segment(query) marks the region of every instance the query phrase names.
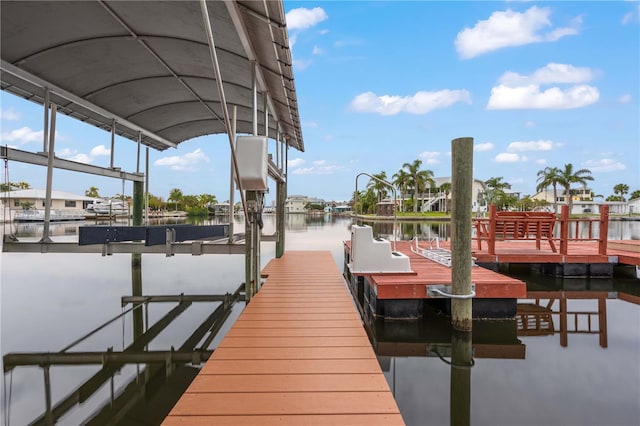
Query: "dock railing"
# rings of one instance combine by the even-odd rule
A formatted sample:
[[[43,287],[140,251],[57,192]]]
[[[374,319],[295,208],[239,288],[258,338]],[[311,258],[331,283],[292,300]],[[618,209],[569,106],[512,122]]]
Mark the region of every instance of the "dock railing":
[[[542,212],[499,212],[494,205],[489,205],[489,218],[473,218],[473,224],[476,232],[473,238],[477,243],[477,249],[482,251],[482,242],[486,241],[488,253],[492,255],[496,255],[496,241],[518,240],[535,241],[537,250],[541,250],[541,241],[544,240],[548,242],[552,251],[558,253],[555,242],[559,242],[559,254],[568,255],[568,242],[573,241],[598,241],[598,254],[606,256],[608,235],[609,205],[600,206],[600,216],[587,218],[571,218],[569,212],[569,205],[562,205],[561,212],[559,219],[554,213]],[[594,223],[598,224],[598,231],[595,232]]]

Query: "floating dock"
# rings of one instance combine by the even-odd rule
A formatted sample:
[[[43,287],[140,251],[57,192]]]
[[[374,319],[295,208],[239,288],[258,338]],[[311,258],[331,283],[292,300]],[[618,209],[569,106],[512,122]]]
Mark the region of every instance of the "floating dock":
[[[318,251],[287,251],[282,258],[271,260],[261,273],[266,282],[237,319],[202,370],[164,421],[163,425],[194,425],[217,424],[240,425],[323,425],[338,424],[361,425],[403,425],[403,420],[343,279],[330,252]]]
[[[443,310],[447,311],[447,299],[437,294],[430,293],[429,288],[433,287],[443,289],[450,294],[452,285],[451,268],[414,252],[410,249],[413,243],[405,241],[396,241],[396,252],[409,257],[412,272],[396,273],[352,273],[348,267],[351,256],[351,241],[345,241],[345,275],[355,299],[364,307],[364,315],[392,319],[408,319],[421,317],[425,300],[439,302]],[[471,279],[475,289],[475,295],[473,301],[473,318],[514,317],[516,310],[517,299],[526,297],[526,282],[506,276],[482,267],[473,267]]]

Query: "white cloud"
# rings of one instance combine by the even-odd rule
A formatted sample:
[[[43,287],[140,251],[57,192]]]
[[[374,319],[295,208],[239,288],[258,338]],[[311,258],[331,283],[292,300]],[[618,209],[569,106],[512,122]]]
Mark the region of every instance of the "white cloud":
[[[324,161],[319,161],[320,165],[315,165],[311,167],[305,168],[299,168],[294,170],[292,174],[306,175],[310,174],[319,175],[325,175],[332,174],[345,168],[341,166],[328,164]]]
[[[321,48],[317,46],[314,46],[312,50],[312,54],[315,55],[320,55],[324,54],[324,49]]]
[[[17,143],[18,145],[22,145],[31,142],[43,142],[43,130],[36,131],[26,126],[21,128],[12,130],[7,132],[0,133],[0,142],[4,143],[11,142]]]
[[[621,96],[620,96],[618,100],[619,102],[624,104],[629,103],[631,102],[632,98],[631,94],[625,94]]]
[[[487,20],[478,21],[473,28],[466,28],[457,34],[455,45],[459,56],[465,60],[488,52],[506,47],[518,46],[533,43],[555,41],[565,36],[578,34],[581,26],[581,18],[577,17],[573,19],[570,26],[566,27],[553,28],[549,18],[552,12],[550,8],[539,8],[534,6],[522,13],[510,10],[494,12]],[[544,32],[547,28],[551,31]]]
[[[568,109],[584,107],[592,104],[598,101],[600,94],[596,87],[585,84],[576,84],[589,82],[594,78],[596,73],[588,67],[576,67],[569,64],[550,63],[545,66],[536,70],[530,75],[522,75],[512,71],[508,71],[499,78],[499,85],[492,88],[491,95],[487,105],[487,109]],[[568,88],[554,87],[544,89],[540,86],[549,84],[575,84]]]
[[[512,163],[516,162],[525,161],[527,160],[527,157],[514,153],[501,153],[496,155],[497,156],[493,159],[497,162],[502,163]]]
[[[169,166],[171,170],[182,171],[193,171],[197,170],[197,165],[203,162],[207,162],[210,160],[203,151],[199,148],[194,151],[180,156],[170,156],[158,159],[154,163],[154,165],[161,166]]]
[[[326,160],[316,160],[311,163],[315,166],[323,166],[327,163]]]
[[[526,126],[524,127],[530,128],[535,127],[535,122],[531,121],[526,121],[524,125]]]
[[[488,143],[480,143],[474,144],[474,151],[478,152],[489,151],[493,149],[494,148],[494,144],[490,142],[486,142]]]
[[[510,71],[505,72],[499,79],[499,83],[508,86],[513,87],[531,85],[538,85],[558,83],[583,83],[591,81],[595,75],[594,71],[586,67],[576,67],[569,64],[549,63],[544,67],[540,68],[533,72],[530,76],[526,76]]]
[[[287,162],[288,167],[298,167],[304,164],[305,162],[305,160],[300,158],[295,158],[297,159],[292,159]]]
[[[425,152],[427,151],[420,153],[419,156],[423,160],[425,164],[429,165],[430,164],[437,164],[440,162],[439,158],[441,153],[437,152]]]
[[[103,156],[109,156],[111,151],[103,145],[97,145],[90,150],[89,154],[83,153],[79,153],[77,149],[65,148],[56,151],[56,155],[62,158],[72,161],[89,164],[93,163],[96,157]]]
[[[510,87],[502,85],[492,88],[491,95],[487,105],[487,109],[564,109],[581,108],[596,103],[599,99],[600,94],[597,88],[589,85],[578,85],[565,89],[554,87],[542,91],[538,85],[531,84],[531,85],[519,87]]]
[[[545,159],[538,159],[535,161],[536,163],[537,164],[543,165],[547,163],[547,160]]]
[[[442,91],[432,92],[420,91],[413,95],[403,97],[395,95],[385,95],[379,96],[372,92],[366,92],[358,95],[351,101],[351,108],[358,112],[373,113],[377,113],[381,115],[394,115],[403,112],[414,114],[425,114],[436,109],[445,108],[459,102],[471,103],[471,98],[470,93],[466,90],[440,90]]]
[[[93,148],[90,152],[90,156],[92,157],[103,156],[109,156],[111,152],[111,150],[107,148],[103,145],[98,145]]]
[[[325,11],[319,7],[312,8],[314,9],[300,8],[293,9],[286,13],[286,19],[287,29],[290,31],[307,29],[327,19],[328,17]]]
[[[14,121],[19,120],[20,116],[20,114],[11,108],[4,110],[0,110],[0,118],[1,120]]]
[[[612,159],[606,158],[596,160],[589,160],[584,163],[585,167],[586,168],[593,172],[609,172],[625,170],[626,166],[622,163],[618,161]]]
[[[548,140],[539,140],[537,141],[531,141],[523,142],[519,141],[510,143],[506,149],[510,152],[535,151],[549,151],[561,144]]]
[[[79,153],[66,158],[69,160],[77,162],[89,164],[92,163],[93,159],[91,156],[83,153]]]
[[[311,65],[312,61],[311,60],[307,60],[293,59],[293,64],[295,68],[296,69],[301,71],[307,68]]]
[[[640,18],[640,5],[638,5],[635,10],[629,12],[624,15],[621,21],[622,24],[625,25],[631,22],[636,21]]]

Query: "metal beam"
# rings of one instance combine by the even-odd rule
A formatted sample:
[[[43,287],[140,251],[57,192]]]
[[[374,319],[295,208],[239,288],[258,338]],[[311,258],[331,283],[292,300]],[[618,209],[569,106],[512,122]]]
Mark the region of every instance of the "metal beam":
[[[94,352],[74,352],[68,353],[48,352],[10,353],[3,356],[3,363],[5,372],[19,366],[77,365],[89,365],[96,364],[106,366],[116,363],[119,368],[123,364],[135,364],[164,363],[168,361],[174,363],[182,362],[196,364],[206,361],[212,353],[212,350],[194,350],[192,351],[132,351],[116,352],[112,351]]]
[[[137,182],[144,182],[144,174],[140,173],[130,173],[121,171],[63,159],[55,157],[53,161],[53,168],[68,170],[79,172]],[[4,146],[0,146],[0,158],[25,163],[43,166],[47,166],[48,158],[46,154],[34,153],[11,148]]]
[[[243,46],[248,59],[251,62],[259,63],[259,59],[250,40],[249,33],[244,23],[236,2],[225,2],[226,6],[239,38]],[[269,111],[273,116],[276,123],[280,121],[276,110],[273,104],[273,100],[269,94],[265,78],[260,68],[256,66],[256,78],[263,94],[267,101]]]
[[[121,302],[123,306],[130,303],[141,304],[139,303],[168,302],[220,302],[231,301],[232,295],[228,294],[224,295],[156,295],[134,296],[125,296],[121,297]]]
[[[4,60],[0,60],[0,69],[4,72],[11,74],[39,87],[47,88],[52,92],[66,99],[71,102],[102,116],[105,118],[105,124],[114,119],[116,120],[118,125],[125,127],[135,132],[140,132],[144,135],[155,140],[168,147],[177,147],[176,143],[172,142],[161,136],[112,113],[62,88],[44,80]]]
[[[164,245],[158,246],[145,246],[143,242],[132,242],[112,243],[83,246],[79,246],[77,242],[54,242],[48,243],[34,242],[10,241],[6,239],[5,240],[2,248],[3,252],[26,253],[95,253],[104,255],[137,253],[142,254],[166,254],[166,248]],[[212,243],[208,243],[197,241],[186,243],[172,243],[171,245],[173,254],[189,254],[193,255],[216,254],[245,254],[244,244]]]

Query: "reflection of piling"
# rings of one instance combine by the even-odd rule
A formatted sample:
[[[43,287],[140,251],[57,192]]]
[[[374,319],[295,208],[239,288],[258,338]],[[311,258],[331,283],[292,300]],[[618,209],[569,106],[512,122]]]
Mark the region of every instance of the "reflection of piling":
[[[452,356],[450,392],[450,426],[466,426],[470,425],[471,374],[471,368],[473,364],[472,353],[472,336],[471,332],[466,332],[454,331],[452,337]]]
[[[133,182],[133,209],[132,222],[133,226],[138,226],[142,225],[142,218],[144,185],[143,182]],[[137,253],[133,253],[131,258],[132,296],[142,296],[142,272],[141,263],[142,255]],[[134,340],[144,333],[143,318],[143,312],[141,308],[133,310],[133,334]]]
[[[131,260],[132,288],[132,296],[142,296],[142,272],[141,263],[142,255],[138,253],[133,253]],[[143,311],[141,306],[133,310],[133,334],[134,340],[143,335],[144,331],[143,318]]]
[[[451,244],[452,252],[452,294],[457,295],[471,295],[471,266],[472,262],[471,251],[471,224],[472,194],[473,138],[456,138],[452,142],[452,215],[451,228],[452,240]],[[451,302],[452,324],[455,329],[470,331],[472,327],[472,302],[471,298],[463,299],[452,298]]]

